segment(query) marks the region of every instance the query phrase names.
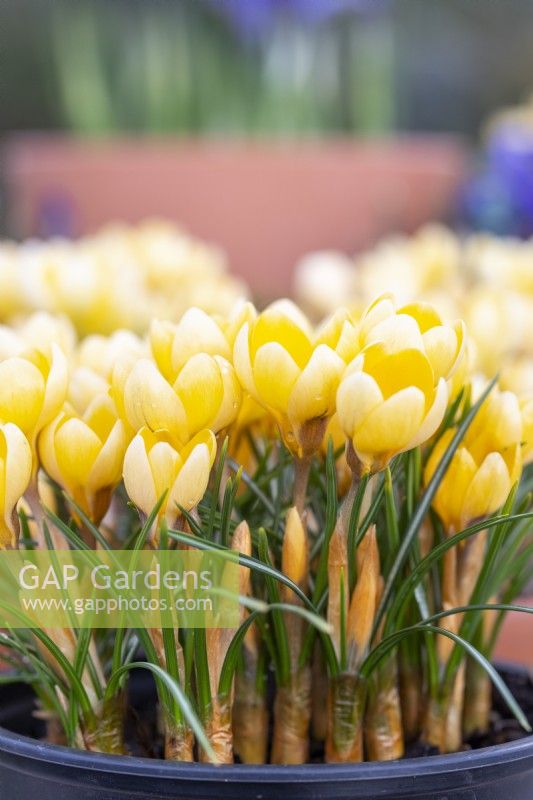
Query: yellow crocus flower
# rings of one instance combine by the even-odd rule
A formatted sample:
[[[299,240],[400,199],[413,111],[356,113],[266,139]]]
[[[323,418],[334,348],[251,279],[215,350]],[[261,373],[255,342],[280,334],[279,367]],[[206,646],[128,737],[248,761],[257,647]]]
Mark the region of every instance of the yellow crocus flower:
[[[165,516],[171,526],[180,515],[179,506],[191,511],[200,501],[207,488],[210,471],[216,455],[216,440],[214,434],[208,430],[201,431],[182,448],[166,431],[151,432],[146,426],[133,438],[125,453],[123,474],[126,490],[130,498],[146,516],[151,512],[163,494],[167,493],[160,512],[160,517]]]
[[[0,425],[0,507],[1,511],[0,524],[0,548],[15,547],[19,531],[19,523],[16,508],[18,502],[28,487],[32,472],[32,455],[30,446],[23,432],[15,425],[11,423]]]
[[[208,428],[216,433],[230,425],[235,419],[239,411],[242,393],[232,365],[223,357],[200,352],[191,356],[180,369],[172,385],[164,377],[158,370],[155,363],[149,359],[141,359],[128,370],[115,373],[113,396],[123,394],[117,405],[122,405],[129,425],[136,431],[145,426],[153,431],[168,430],[182,445],[202,429]]]
[[[335,393],[346,363],[337,350],[340,342],[344,342],[343,334],[345,317],[338,314],[331,328],[327,326],[316,336],[305,317],[294,304],[286,299],[272,304],[252,321],[246,321],[236,336],[233,355],[236,372],[243,386],[253,398],[269,411],[277,422],[286,446],[298,459],[307,457],[319,450],[328,420],[335,410]]]
[[[41,462],[47,473],[66,490],[94,522],[100,522],[108,508],[112,492],[121,479],[124,455],[127,444],[127,436],[124,424],[118,417],[112,399],[107,395],[101,395],[93,400],[82,416],[77,415],[73,408],[66,405],[62,412],[41,432],[38,443]]]
[[[0,363],[0,420],[4,422],[12,422],[21,428],[33,447],[40,430],[51,421],[61,408],[66,398],[68,382],[68,365],[65,355],[55,343],[45,350],[34,349],[26,352],[22,355],[6,359]]]
[[[152,353],[160,371],[168,381],[174,382],[182,368],[192,356],[203,353],[213,356],[221,356],[227,360],[231,359],[231,353],[228,341],[222,330],[214,319],[199,308],[191,308],[185,312],[177,325],[167,321],[153,320],[150,330],[150,342]]]
[[[389,294],[385,294],[375,300],[366,311],[360,323],[359,334],[361,348],[376,342],[383,343],[388,350],[396,352],[402,349],[416,349],[424,352],[433,370],[436,382],[442,377],[447,380],[451,378],[465,356],[466,342],[465,324],[459,319],[450,325],[444,324],[436,309],[430,303],[412,303],[396,309],[393,297]]]
[[[512,487],[519,479],[522,465],[521,448],[523,425],[518,399],[510,392],[500,392],[495,389],[482,406],[467,432],[439,486],[433,504],[448,531],[459,531],[475,520],[482,519],[497,511],[504,503]],[[425,471],[425,482],[429,482],[455,433],[455,429],[448,429],[438,441],[428,461]]]

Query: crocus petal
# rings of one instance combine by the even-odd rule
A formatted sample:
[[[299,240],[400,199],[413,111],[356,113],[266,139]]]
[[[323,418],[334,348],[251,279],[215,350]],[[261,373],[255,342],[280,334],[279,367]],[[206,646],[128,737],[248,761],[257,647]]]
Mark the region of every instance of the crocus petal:
[[[450,375],[456,361],[458,349],[457,335],[453,328],[446,326],[440,325],[431,328],[423,334],[424,349],[433,368],[436,379],[443,377],[447,379]]]
[[[174,384],[174,389],[181,401],[185,410],[189,436],[206,427],[210,427],[217,415],[223,400],[223,383],[218,364],[213,357],[204,353],[199,353],[189,359],[179,374]]]
[[[242,391],[233,366],[224,358],[220,356],[215,356],[214,359],[219,368],[223,387],[223,397],[217,414],[208,427],[215,433],[225,428],[236,419],[240,409],[242,400]]]
[[[288,408],[288,414],[293,424],[333,414],[335,403],[335,394],[345,366],[344,362],[329,346],[321,344],[315,349],[308,363],[297,379],[289,399]]]
[[[259,350],[268,343],[277,343],[288,353],[300,369],[304,367],[311,355],[312,351],[311,339],[312,333],[309,324],[304,316],[290,301],[283,300],[272,304],[260,314],[252,327],[250,345],[251,356],[254,362],[255,370],[255,358]]]
[[[56,344],[51,344],[51,359],[45,385],[44,397],[39,418],[37,422],[36,431],[40,430],[43,426],[52,420],[64,404],[67,394],[68,389],[69,373],[68,361],[64,353]]]
[[[404,450],[421,425],[425,410],[425,395],[415,387],[411,386],[393,395],[371,411],[355,433],[353,439],[354,448],[358,454],[395,454]]]
[[[55,450],[58,467],[62,477],[62,482],[69,488],[76,486],[85,486],[88,476],[102,446],[99,438],[86,423],[76,418],[70,418],[57,428],[55,439]]]
[[[14,508],[26,490],[30,480],[32,471],[32,455],[29,443],[21,430],[11,423],[6,423],[0,430],[5,442],[3,499],[4,521],[7,528],[14,534],[12,518]],[[8,543],[0,541],[0,546]]]
[[[476,519],[485,517],[493,513],[503,505],[511,489],[511,482],[508,469],[501,455],[496,452],[488,454],[478,469],[469,486],[466,494],[462,511],[462,524],[466,525]]]
[[[407,451],[422,444],[430,439],[440,426],[445,414],[448,400],[448,387],[443,377],[439,382],[436,389],[434,400],[419,429],[413,438],[406,447]]]
[[[147,515],[151,513],[158,500],[153,476],[146,450],[145,440],[140,432],[133,439],[127,449],[124,458],[123,475],[126,491],[131,500]]]
[[[250,325],[247,321],[239,331],[236,337],[233,352],[233,364],[238,377],[243,387],[254,397],[258,400],[258,393],[255,384],[249,346],[250,329]]]
[[[361,372],[355,372],[342,379],[338,390],[336,402],[337,408],[337,414],[341,427],[346,435],[351,439],[371,411],[383,403],[383,396],[376,382],[371,376]]]
[[[174,372],[172,365],[172,348],[173,340],[176,328],[174,324],[168,321],[153,320],[150,327],[149,336],[150,345],[153,357],[160,371],[169,382],[173,380]]]
[[[255,381],[259,397],[262,403],[268,407],[284,414],[287,412],[290,395],[300,373],[297,365],[287,351],[278,342],[271,342],[262,346],[257,352],[254,365],[254,371]]]
[[[370,344],[374,342],[382,342],[387,352],[392,353],[405,349],[423,349],[423,345],[422,336],[415,320],[411,316],[395,314],[397,315],[388,317],[372,327],[369,332],[366,338],[365,344]]]
[[[39,435],[38,442],[38,447],[39,459],[46,473],[55,481],[60,484],[62,479],[60,469],[57,462],[55,446],[55,438],[58,427],[69,417],[64,411],[59,413],[55,419],[44,428]]]
[[[152,430],[166,429],[172,432],[182,440],[186,440],[188,433],[188,426],[186,414],[182,403],[172,388],[159,372],[153,362],[147,359],[140,359],[131,371],[125,383],[124,396],[124,405],[127,418],[131,426],[137,431],[145,425]]]
[[[199,308],[190,308],[185,313],[176,327],[172,347],[171,359],[173,368],[176,374],[188,360],[192,356],[199,353],[206,353],[212,355],[221,355],[229,359],[230,355],[229,345],[225,336],[214,320],[207,314]]]
[[[122,472],[124,455],[127,443],[127,437],[125,427],[123,421],[117,420],[114,425],[109,435],[103,444],[101,449],[92,466],[86,482],[86,488],[90,491],[96,491],[102,488],[115,486],[120,480]]]
[[[199,442],[191,451],[179,472],[170,492],[167,516],[171,514],[176,515],[177,511],[176,506],[181,506],[187,510],[194,508],[200,501],[204,495],[207,488],[212,462],[210,447],[205,442]]]
[[[42,374],[35,365],[26,359],[17,357],[12,357],[0,363],[0,421],[12,422],[30,437],[33,433],[41,412],[45,388],[45,384]]]

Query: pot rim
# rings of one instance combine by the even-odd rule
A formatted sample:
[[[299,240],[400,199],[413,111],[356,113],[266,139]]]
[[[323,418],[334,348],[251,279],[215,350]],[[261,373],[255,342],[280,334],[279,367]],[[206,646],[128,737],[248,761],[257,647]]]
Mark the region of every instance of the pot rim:
[[[198,782],[216,782],[222,780],[246,783],[289,783],[297,780],[311,783],[353,780],[367,781],[404,778],[415,774],[427,776],[459,771],[482,769],[533,757],[533,735],[526,736],[513,742],[449,754],[404,759],[387,762],[369,762],[345,764],[263,765],[217,765],[182,762],[172,762],[144,757],[120,756],[83,751],[73,748],[46,743],[24,735],[13,733],[0,726],[0,753],[18,756],[28,760],[95,772]]]

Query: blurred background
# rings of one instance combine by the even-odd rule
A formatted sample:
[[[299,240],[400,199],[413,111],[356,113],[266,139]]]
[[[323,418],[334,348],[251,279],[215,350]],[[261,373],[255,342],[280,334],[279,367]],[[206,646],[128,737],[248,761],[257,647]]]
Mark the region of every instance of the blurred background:
[[[194,234],[223,246],[236,273],[245,278],[262,298],[289,290],[294,262],[310,249],[333,248],[353,253],[391,232],[411,232],[429,218],[502,233],[530,234],[533,229],[531,117],[523,121],[522,130],[487,132],[487,123],[497,110],[525,102],[533,90],[533,5],[530,0],[147,0],[2,0],[0,11],[2,70],[0,117],[1,130],[1,233],[14,237],[86,234],[112,219],[135,221],[158,214],[178,221]]]

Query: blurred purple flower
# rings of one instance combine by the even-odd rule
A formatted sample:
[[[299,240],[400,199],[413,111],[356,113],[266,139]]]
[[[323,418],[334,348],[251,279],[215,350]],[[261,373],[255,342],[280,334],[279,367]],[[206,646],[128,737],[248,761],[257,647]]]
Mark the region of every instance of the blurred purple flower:
[[[247,38],[257,39],[267,34],[280,17],[290,17],[299,22],[310,25],[319,24],[324,21],[339,14],[352,12],[366,15],[370,15],[381,12],[390,6],[391,0],[210,0],[217,10],[226,15],[241,35]]]

